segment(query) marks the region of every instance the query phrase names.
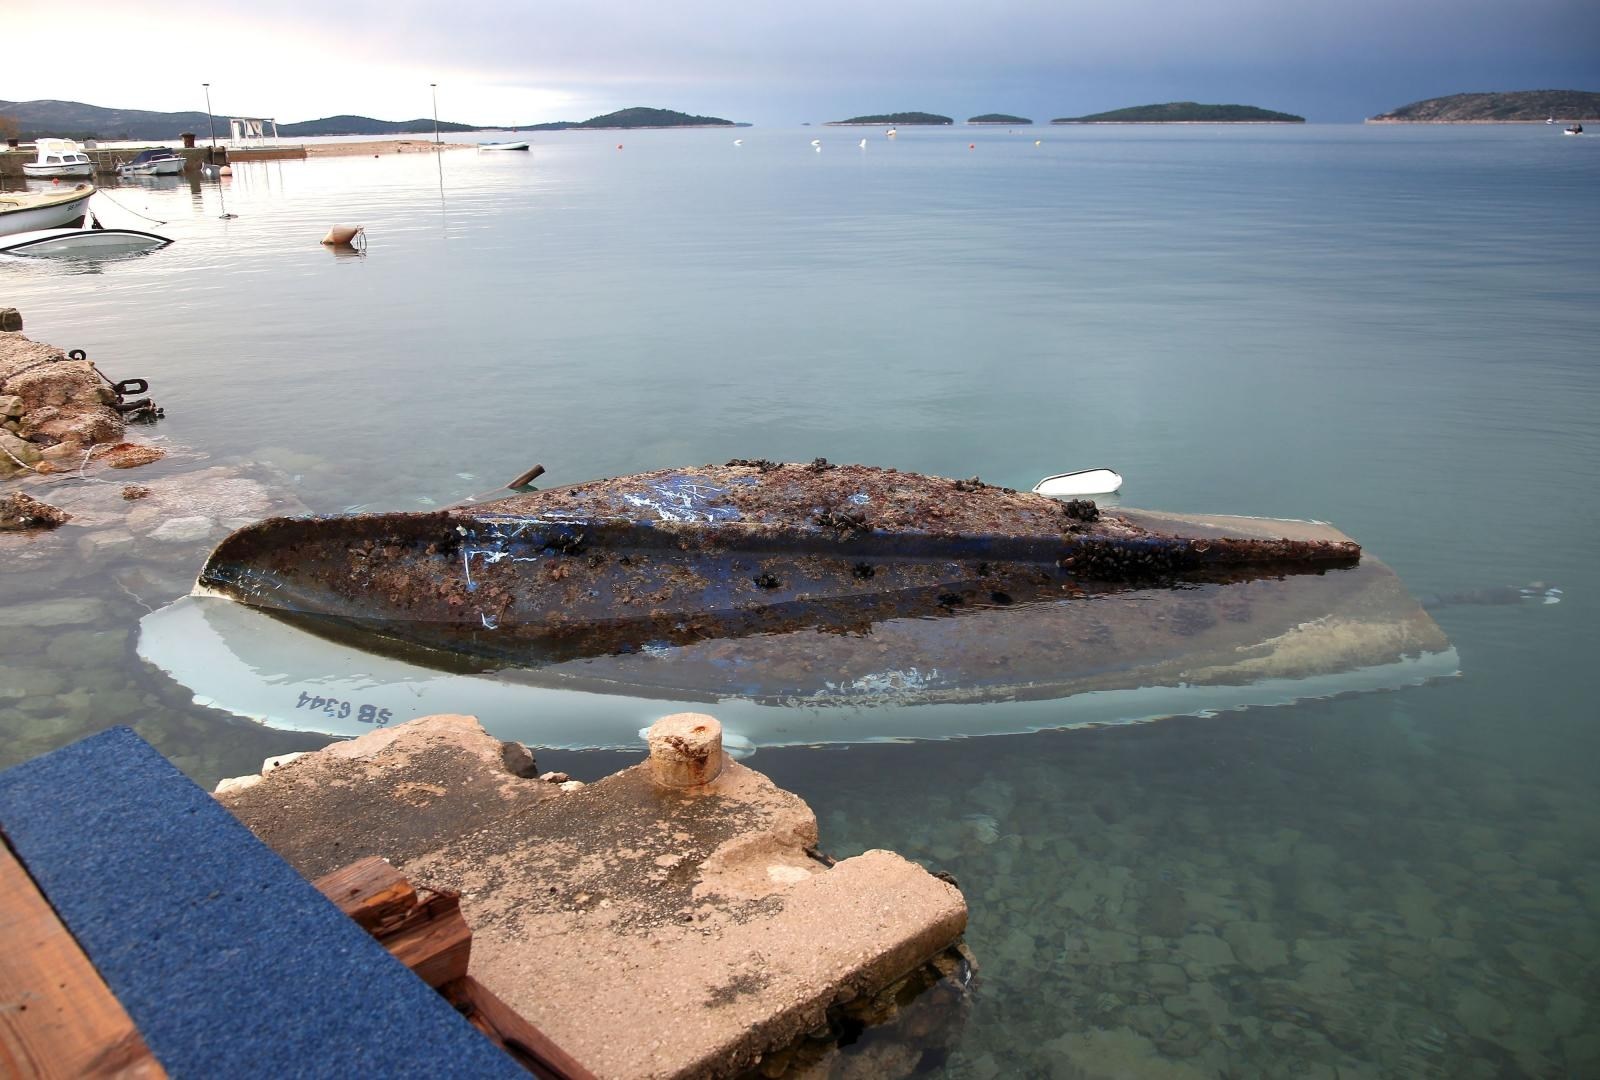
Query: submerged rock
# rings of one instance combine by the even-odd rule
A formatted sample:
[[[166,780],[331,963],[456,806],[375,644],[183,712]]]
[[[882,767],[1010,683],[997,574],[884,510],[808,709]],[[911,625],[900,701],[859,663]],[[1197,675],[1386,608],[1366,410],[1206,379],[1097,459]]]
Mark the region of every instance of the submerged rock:
[[[72,516],[65,511],[20,492],[13,492],[0,496],[0,531],[20,531],[54,529],[69,520]]]

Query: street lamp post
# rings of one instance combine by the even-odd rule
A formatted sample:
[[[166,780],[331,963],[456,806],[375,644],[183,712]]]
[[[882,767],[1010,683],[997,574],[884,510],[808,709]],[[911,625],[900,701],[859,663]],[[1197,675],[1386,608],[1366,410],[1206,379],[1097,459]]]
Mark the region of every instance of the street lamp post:
[[[437,96],[436,83],[430,83],[430,88],[432,92],[435,144],[437,149],[440,142],[438,123]]]
[[[205,94],[207,103],[208,123],[210,130],[210,134],[213,162],[215,157],[215,145],[216,147],[214,120],[209,94],[209,81],[202,84],[205,89]]]

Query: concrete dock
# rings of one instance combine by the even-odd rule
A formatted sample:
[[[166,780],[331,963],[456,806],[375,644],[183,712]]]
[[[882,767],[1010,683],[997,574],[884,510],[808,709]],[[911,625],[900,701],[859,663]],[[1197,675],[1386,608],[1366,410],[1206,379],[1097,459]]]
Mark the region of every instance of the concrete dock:
[[[184,175],[198,175],[201,165],[208,163],[225,164],[249,161],[303,159],[307,157],[306,146],[294,144],[231,149],[219,145],[214,149],[208,145],[189,148],[173,145],[173,151],[186,159]],[[140,151],[151,147],[139,146],[110,149],[95,148],[82,150],[94,163],[95,176],[115,176],[119,164],[131,161]],[[37,161],[37,151],[28,143],[17,149],[0,149],[0,179],[27,179],[22,165]]]
[[[219,786],[218,799],[306,877],[316,877],[366,856],[382,856],[418,885],[457,891],[474,936],[471,975],[600,1077],[724,1077],[758,1068],[777,1076],[797,1041],[817,1040],[839,1008],[878,996],[956,945],[966,925],[966,904],[955,886],[890,851],[874,851],[835,863],[817,853],[817,821],[803,801],[722,754],[718,721],[698,714],[679,714],[652,728],[650,760],[591,784],[528,776],[536,768],[524,748],[493,739],[469,716],[437,716],[378,731]]]

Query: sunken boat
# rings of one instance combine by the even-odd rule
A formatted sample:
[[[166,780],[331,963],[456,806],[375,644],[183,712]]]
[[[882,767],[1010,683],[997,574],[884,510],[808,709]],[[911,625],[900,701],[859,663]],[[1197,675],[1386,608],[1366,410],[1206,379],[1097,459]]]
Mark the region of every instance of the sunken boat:
[[[438,710],[473,711],[496,733],[550,746],[626,746],[661,708],[714,706],[730,733],[758,745],[939,737],[1138,720],[1421,682],[1457,670],[1453,648],[1392,572],[1329,524],[1109,509],[984,484],[818,460],[809,464],[739,461],[528,491],[436,512],[270,519],[236,531],[210,555],[192,598],[146,619],[140,651],[196,690],[197,699],[276,723],[344,734]]]

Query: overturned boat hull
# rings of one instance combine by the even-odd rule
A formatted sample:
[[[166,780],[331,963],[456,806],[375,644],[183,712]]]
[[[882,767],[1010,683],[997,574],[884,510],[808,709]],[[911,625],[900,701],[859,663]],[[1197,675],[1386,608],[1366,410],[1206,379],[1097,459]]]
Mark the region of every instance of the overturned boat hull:
[[[1096,510],[978,484],[854,467],[776,466],[766,462],[647,474],[432,513],[267,521],[235,533],[208,560],[196,598],[147,619],[140,650],[212,703],[274,722],[344,733],[441,709],[476,711],[494,731],[550,746],[621,746],[661,708],[713,705],[731,731],[761,745],[953,736],[1144,719],[1420,682],[1456,670],[1450,644],[1392,574],[1335,529],[1319,523]]]

